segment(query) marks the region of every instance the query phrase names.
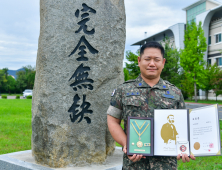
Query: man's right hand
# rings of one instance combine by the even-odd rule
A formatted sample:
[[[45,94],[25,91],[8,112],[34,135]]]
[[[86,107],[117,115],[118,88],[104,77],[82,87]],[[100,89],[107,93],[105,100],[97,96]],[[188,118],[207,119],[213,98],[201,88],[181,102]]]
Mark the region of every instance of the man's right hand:
[[[146,157],[142,155],[138,155],[134,154],[133,156],[129,156],[128,154],[128,158],[133,162],[136,162],[143,158],[147,158]],[[123,151],[126,155],[127,153],[127,148],[125,145],[123,148]]]

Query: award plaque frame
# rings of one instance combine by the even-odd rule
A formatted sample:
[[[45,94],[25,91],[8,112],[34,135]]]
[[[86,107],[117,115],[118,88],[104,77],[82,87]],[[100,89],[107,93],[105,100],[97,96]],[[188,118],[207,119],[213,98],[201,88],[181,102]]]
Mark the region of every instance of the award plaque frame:
[[[154,132],[154,123],[153,118],[145,117],[130,117],[130,115],[127,119],[127,155],[132,155],[134,154],[146,156],[153,156],[154,154],[154,136],[153,138]],[[141,130],[143,132],[138,132],[137,130]],[[148,134],[148,138],[147,136]]]

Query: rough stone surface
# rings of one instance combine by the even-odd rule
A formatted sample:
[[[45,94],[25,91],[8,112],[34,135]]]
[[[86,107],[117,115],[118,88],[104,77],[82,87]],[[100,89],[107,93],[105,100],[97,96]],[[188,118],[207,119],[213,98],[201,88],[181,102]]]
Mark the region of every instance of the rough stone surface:
[[[36,76],[33,94],[32,113],[32,152],[36,162],[45,165],[52,167],[79,166],[88,165],[92,163],[103,163],[106,159],[107,155],[112,154],[114,150],[115,143],[108,131],[106,117],[106,113],[112,92],[116,85],[123,82],[123,62],[125,43],[125,13],[124,0],[92,0],[88,1],[78,0],[40,0],[40,6],[41,24],[36,69]],[[83,75],[86,75],[84,84],[80,84],[75,77],[74,72],[81,66],[86,69]],[[77,51],[73,51],[82,38],[84,37],[94,49],[90,51],[83,40]],[[75,120],[71,111],[76,111],[76,115],[86,110],[82,120],[80,116]],[[90,20],[85,23],[88,29],[80,29],[81,21],[87,18]],[[81,53],[85,57],[80,57]],[[82,10],[85,6],[85,12]],[[75,74],[79,76],[82,74]],[[84,3],[89,7],[87,8]]]

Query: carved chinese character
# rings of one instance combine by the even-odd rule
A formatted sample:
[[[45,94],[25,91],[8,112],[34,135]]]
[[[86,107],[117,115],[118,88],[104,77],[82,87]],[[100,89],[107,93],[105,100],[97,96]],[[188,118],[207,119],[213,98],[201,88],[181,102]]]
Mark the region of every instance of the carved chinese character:
[[[82,20],[79,22],[78,23],[79,27],[80,26],[78,30],[76,31],[75,32],[75,33],[79,33],[82,29],[84,33],[87,34],[93,34],[95,33],[95,29],[93,28],[92,30],[88,31],[87,29],[88,25],[87,27],[86,22],[87,22],[91,19],[89,18],[85,18],[89,16],[89,15],[88,11],[95,14],[96,12],[97,11],[92,8],[88,6],[84,3],[82,4],[83,8],[81,11],[84,12],[86,12],[81,15]],[[79,9],[77,9],[75,13],[75,15],[78,19],[80,13]]]
[[[87,122],[89,124],[91,123],[91,119],[87,116],[85,116],[83,115],[87,113],[92,114],[93,112],[92,110],[88,110],[91,105],[90,103],[85,101],[86,99],[86,95],[83,95],[83,101],[81,105],[81,106],[77,103],[80,101],[80,97],[76,94],[73,99],[74,103],[72,105],[69,109],[69,110],[67,111],[72,113],[72,116],[70,113],[70,116],[71,122],[75,122],[80,116],[80,118],[78,122],[79,124],[83,119],[84,118]]]
[[[88,41],[86,40],[85,36],[82,36],[80,40],[75,48],[71,53],[69,56],[69,57],[74,54],[77,50],[78,49],[81,51],[77,54],[81,56],[77,58],[77,61],[88,61],[88,58],[84,56],[86,53],[85,48],[86,50],[86,46],[92,54],[94,54],[98,53],[98,51],[90,45]],[[81,43],[83,43],[86,45],[81,45]]]
[[[74,79],[74,82],[71,84],[69,85],[74,89],[72,90],[77,91],[77,88],[82,89],[82,87],[85,88],[89,87],[88,88],[89,90],[93,90],[93,86],[90,84],[94,82],[92,79],[88,79],[88,75],[89,75],[87,71],[91,70],[90,69],[90,67],[84,67],[82,63],[76,70],[72,76],[69,80]]]

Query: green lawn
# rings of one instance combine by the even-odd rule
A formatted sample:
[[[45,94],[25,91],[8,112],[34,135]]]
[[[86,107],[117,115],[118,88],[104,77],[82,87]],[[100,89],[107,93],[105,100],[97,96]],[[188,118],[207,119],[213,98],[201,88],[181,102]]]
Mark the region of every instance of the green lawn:
[[[31,104],[32,100],[6,100],[0,99],[0,154],[4,154],[12,152],[26,150],[30,150],[31,148]]]
[[[197,104],[198,103],[202,103],[209,104],[217,104],[222,105],[222,101],[221,100],[215,101],[217,100],[207,100],[209,101],[203,100],[198,100]],[[189,102],[194,103],[196,102],[193,100],[185,100],[185,102]]]

